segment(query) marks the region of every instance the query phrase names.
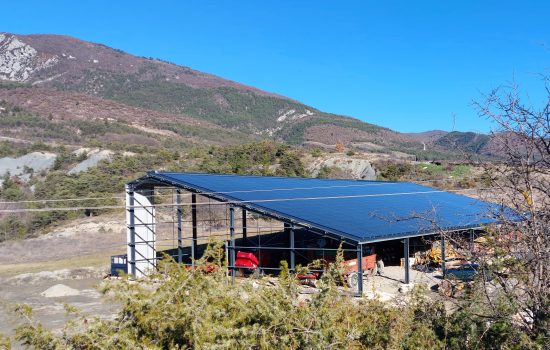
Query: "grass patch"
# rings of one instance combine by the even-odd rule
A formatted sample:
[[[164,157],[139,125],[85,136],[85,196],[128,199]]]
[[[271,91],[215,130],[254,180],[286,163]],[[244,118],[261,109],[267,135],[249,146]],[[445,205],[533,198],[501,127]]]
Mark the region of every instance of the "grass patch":
[[[434,175],[438,175],[443,173],[444,171],[444,169],[442,165],[439,165],[430,163],[428,164],[423,164],[419,165],[419,170],[433,176]]]
[[[454,177],[463,177],[469,175],[471,172],[471,167],[467,165],[457,165],[452,168],[451,175]]]

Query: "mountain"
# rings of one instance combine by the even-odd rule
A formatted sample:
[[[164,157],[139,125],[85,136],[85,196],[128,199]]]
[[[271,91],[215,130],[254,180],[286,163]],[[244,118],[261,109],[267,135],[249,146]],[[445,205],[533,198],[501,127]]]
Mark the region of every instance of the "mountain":
[[[432,132],[420,134],[403,134],[349,117],[326,113],[289,98],[158,59],[139,57],[102,45],[60,35],[24,35],[0,33],[0,82],[0,101],[48,119],[51,123],[62,123],[67,120],[80,121],[116,121],[150,136],[166,134],[177,135],[187,142],[212,143],[243,142],[260,138],[272,138],[293,144],[333,145],[339,142],[351,147],[380,151],[397,151],[418,155],[428,152],[432,157],[444,157],[456,152],[456,144],[445,141],[445,132]],[[459,137],[454,141],[465,141]]]
[[[458,148],[468,153],[481,154],[485,154],[489,153],[489,148],[491,141],[491,136],[471,132],[461,132],[453,131],[442,136],[434,140],[434,144],[443,148]]]
[[[224,144],[251,141],[255,139],[237,130],[227,130],[221,126],[199,119],[131,106],[85,94],[33,86],[0,85],[0,111],[2,115],[0,126],[3,136],[31,141],[66,143],[70,139],[72,144],[81,144],[90,140],[83,136],[89,135],[99,142],[115,142],[151,145],[162,145],[161,138],[183,139],[189,144]],[[68,128],[73,131],[67,133],[61,131]],[[48,133],[43,132],[50,129]]]
[[[415,133],[405,133],[403,134],[407,136],[413,140],[424,143],[429,144],[444,136],[449,133],[447,131],[439,130],[432,130],[428,131]]]

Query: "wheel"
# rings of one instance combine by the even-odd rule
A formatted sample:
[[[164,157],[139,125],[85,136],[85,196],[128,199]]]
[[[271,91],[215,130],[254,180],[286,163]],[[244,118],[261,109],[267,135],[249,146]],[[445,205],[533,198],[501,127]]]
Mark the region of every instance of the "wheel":
[[[346,279],[348,285],[352,290],[357,291],[358,289],[358,283],[359,275],[357,272],[353,272],[349,274]]]

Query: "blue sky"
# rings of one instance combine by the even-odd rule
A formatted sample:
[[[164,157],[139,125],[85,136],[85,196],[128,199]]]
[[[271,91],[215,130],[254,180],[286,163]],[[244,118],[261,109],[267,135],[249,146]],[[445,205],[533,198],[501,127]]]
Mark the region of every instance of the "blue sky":
[[[433,1],[213,1],[22,1],[3,2],[0,31],[20,33],[48,33],[65,34],[119,48],[136,55],[160,58],[290,97],[325,111],[347,115],[404,132],[437,129],[487,132],[491,124],[478,117],[470,103],[495,87],[508,84],[513,79],[528,93],[534,104],[543,100],[543,85],[540,74],[550,75],[550,1],[481,1],[477,0]]]

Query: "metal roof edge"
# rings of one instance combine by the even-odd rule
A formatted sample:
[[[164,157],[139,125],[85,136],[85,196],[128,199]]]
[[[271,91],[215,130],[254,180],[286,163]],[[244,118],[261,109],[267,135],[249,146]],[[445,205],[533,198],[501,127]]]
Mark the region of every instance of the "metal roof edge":
[[[474,229],[483,229],[482,225],[476,224],[478,225],[472,225],[444,230],[436,231],[425,231],[414,233],[410,232],[402,235],[388,235],[372,240],[368,240],[359,242],[360,245],[366,244],[370,244],[385,241],[402,239],[419,237],[435,235],[444,233],[464,231]],[[487,224],[487,225],[494,224],[499,224],[497,222]]]
[[[185,172],[163,171],[152,170],[147,172],[147,174],[153,173],[154,174],[181,174],[190,175],[213,176],[242,177],[266,178],[285,179],[290,179],[313,180],[318,180],[334,182],[355,182],[378,183],[404,183],[413,184],[421,186],[425,186],[413,182],[403,181],[387,181],[375,180],[353,179],[324,179],[304,177],[277,176],[261,175],[230,174],[224,173],[214,173],[192,172]]]

